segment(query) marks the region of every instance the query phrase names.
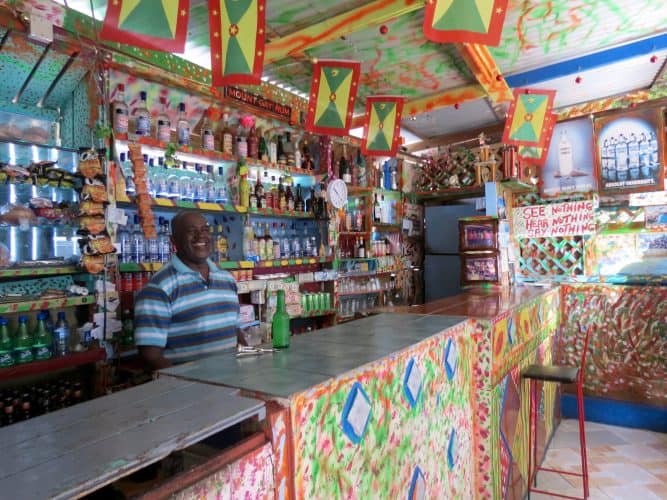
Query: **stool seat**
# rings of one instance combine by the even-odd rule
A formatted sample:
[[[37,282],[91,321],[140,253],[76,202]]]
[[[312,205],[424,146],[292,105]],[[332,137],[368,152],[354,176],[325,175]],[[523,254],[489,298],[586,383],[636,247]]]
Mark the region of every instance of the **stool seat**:
[[[557,382],[567,384],[575,383],[577,380],[579,368],[575,367],[559,365],[531,365],[521,372],[521,378],[551,382]]]

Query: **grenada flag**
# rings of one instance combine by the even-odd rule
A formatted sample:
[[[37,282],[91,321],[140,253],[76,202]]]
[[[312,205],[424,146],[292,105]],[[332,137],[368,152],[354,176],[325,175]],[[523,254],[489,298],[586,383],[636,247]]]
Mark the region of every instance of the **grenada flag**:
[[[212,84],[216,87],[235,84],[260,84],[265,53],[265,21],[266,11],[265,0],[208,0],[212,79]]]
[[[502,140],[503,144],[510,144],[521,146],[544,147],[547,127],[547,120],[552,110],[556,91],[549,90],[521,88],[514,90],[514,101],[511,102]]]
[[[503,25],[507,9],[508,0],[427,0],[425,7],[423,29],[425,37],[429,40],[440,43],[474,43],[492,46],[499,45],[501,38]]]
[[[306,130],[314,133],[340,136],[348,134],[354,108],[360,71],[360,63],[353,61],[327,60],[320,60],[314,65],[306,124]]]
[[[109,0],[105,17],[100,34],[101,39],[153,50],[175,53],[184,53],[189,15],[189,0]]]
[[[404,101],[402,96],[373,96],[366,99],[366,120],[364,126],[364,132],[361,147],[363,154],[374,156],[394,156],[398,147],[400,138],[400,123]]]

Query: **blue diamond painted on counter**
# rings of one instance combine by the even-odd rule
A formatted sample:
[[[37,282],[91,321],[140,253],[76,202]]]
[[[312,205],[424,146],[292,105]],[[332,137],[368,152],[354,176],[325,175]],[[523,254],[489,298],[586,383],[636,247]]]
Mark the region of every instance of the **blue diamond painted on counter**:
[[[445,350],[445,368],[448,380],[452,380],[454,377],[456,372],[458,357],[456,342],[451,338],[449,338],[446,345]]]
[[[422,375],[417,364],[415,363],[414,359],[410,359],[407,366],[404,378],[404,393],[411,407],[414,408],[417,403],[421,393],[422,383]]]
[[[412,477],[410,486],[408,494],[408,500],[423,500],[426,496],[426,484],[424,476],[420,468],[417,466],[414,471]]]
[[[447,461],[449,469],[452,470],[456,464],[458,457],[458,443],[456,430],[452,429],[449,440],[447,451]]]
[[[507,321],[507,338],[509,345],[513,345],[515,342],[516,333],[516,329],[513,317],[511,316],[510,316]]]
[[[353,443],[357,444],[363,439],[369,422],[372,415],[372,408],[370,400],[359,382],[355,382],[352,387],[345,403],[341,419],[341,424],[344,432]]]

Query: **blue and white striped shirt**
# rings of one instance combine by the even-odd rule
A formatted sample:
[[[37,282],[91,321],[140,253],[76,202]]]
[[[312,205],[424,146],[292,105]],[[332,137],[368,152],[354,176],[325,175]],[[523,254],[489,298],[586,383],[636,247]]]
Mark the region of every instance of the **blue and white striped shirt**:
[[[137,346],[155,346],[164,348],[165,357],[177,363],[188,361],[227,349],[236,347],[239,307],[236,282],[229,273],[220,269],[212,262],[208,261],[210,271],[208,284],[203,278],[200,273],[186,266],[175,254],[170,261],[152,277],[148,283],[137,295],[134,314],[135,342]]]

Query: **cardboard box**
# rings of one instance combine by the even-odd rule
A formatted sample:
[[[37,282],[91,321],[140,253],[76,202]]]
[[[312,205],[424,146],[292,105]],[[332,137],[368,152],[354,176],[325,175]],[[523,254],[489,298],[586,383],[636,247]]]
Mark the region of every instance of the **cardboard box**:
[[[255,320],[255,313],[254,306],[250,304],[241,304],[239,312],[239,323],[246,323],[251,322]]]

